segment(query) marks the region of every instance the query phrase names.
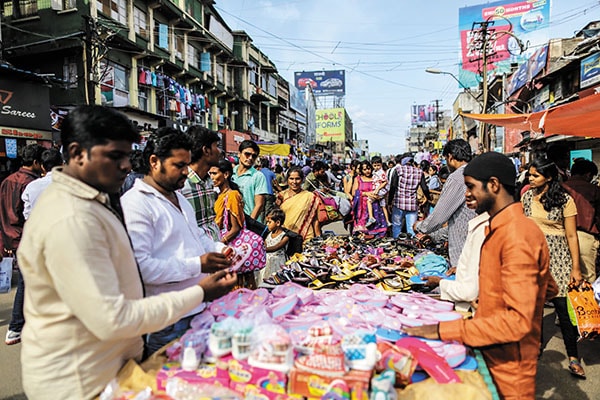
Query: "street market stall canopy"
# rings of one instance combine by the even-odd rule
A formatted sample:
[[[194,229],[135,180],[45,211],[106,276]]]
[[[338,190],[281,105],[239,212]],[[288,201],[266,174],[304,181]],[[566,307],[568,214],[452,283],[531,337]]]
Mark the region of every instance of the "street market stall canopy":
[[[486,123],[509,128],[519,129],[523,131],[529,131],[533,133],[542,133],[546,136],[561,134],[564,135],[600,138],[600,95],[596,94],[562,105],[543,111],[526,114],[479,114],[461,113],[462,116]]]
[[[260,150],[260,155],[263,156],[271,155],[286,156],[290,155],[290,145],[286,144],[272,143],[268,143],[258,143]]]

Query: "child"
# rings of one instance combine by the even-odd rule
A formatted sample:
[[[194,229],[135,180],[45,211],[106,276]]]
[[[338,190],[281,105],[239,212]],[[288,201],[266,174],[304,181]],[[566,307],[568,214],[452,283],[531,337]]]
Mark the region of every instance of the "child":
[[[382,168],[382,159],[378,156],[372,157],[373,175],[373,193],[382,197],[379,201],[384,213],[385,219],[387,224],[390,225],[388,213],[386,205],[385,196],[388,192],[387,183],[388,183],[385,171]],[[373,208],[372,204],[373,200],[369,198],[367,203],[369,218],[366,225],[368,227],[376,223],[373,213]]]
[[[287,260],[286,249],[289,239],[282,227],[285,220],[285,214],[280,208],[273,208],[267,215],[265,222],[270,232],[269,233],[265,241],[267,257],[266,267],[260,271],[259,284],[276,272],[280,270]]]

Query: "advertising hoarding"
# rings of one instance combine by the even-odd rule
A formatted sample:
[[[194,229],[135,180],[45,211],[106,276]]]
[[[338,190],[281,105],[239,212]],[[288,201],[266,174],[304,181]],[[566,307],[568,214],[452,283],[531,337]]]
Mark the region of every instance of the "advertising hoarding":
[[[333,109],[326,109],[316,110],[316,143],[337,142],[345,142],[345,110],[342,108],[335,108]]]
[[[411,124],[414,125],[430,122],[436,122],[436,115],[435,106],[431,105],[411,105]]]
[[[488,29],[496,32],[488,37],[487,45],[489,60],[487,69],[489,74],[495,74],[510,73],[510,63],[520,64],[528,60],[537,49],[548,42],[551,0],[523,1],[508,1],[504,0],[491,3],[461,8],[459,10],[459,27],[461,42],[462,63],[461,82],[466,86],[475,87],[481,79],[479,75],[482,68],[482,44],[484,40],[478,26],[473,24],[477,22],[489,21]],[[528,47],[522,54],[516,37],[523,43],[528,43]]]
[[[600,82],[600,51],[581,60],[580,73],[580,88],[588,87]]]
[[[335,71],[310,71],[294,72],[294,83],[297,89],[303,89],[308,85],[312,86],[313,92],[316,96],[333,95],[345,95],[345,70],[337,70]]]
[[[548,46],[546,45],[537,50],[527,61],[519,65],[519,67],[512,76],[507,89],[508,94],[511,95],[530,81],[546,66],[548,51]]]

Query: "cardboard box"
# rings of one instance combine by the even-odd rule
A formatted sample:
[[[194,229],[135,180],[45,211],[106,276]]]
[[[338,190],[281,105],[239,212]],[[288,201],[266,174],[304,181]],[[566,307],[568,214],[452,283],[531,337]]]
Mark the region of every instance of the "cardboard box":
[[[289,375],[289,381],[288,393],[295,395],[300,395],[309,398],[315,398],[320,399],[327,391],[331,383],[337,379],[345,381],[351,391],[351,400],[368,400],[369,396],[369,389],[370,381],[374,371],[365,371],[351,370],[341,377],[332,377],[322,376],[295,368],[293,368]]]
[[[282,372],[264,369],[252,366],[245,361],[230,359],[228,365],[230,384],[230,388],[240,393],[246,394],[247,391],[252,391],[248,394],[268,396],[256,398],[280,399],[287,398],[287,375]]]
[[[157,374],[157,391],[165,391],[167,380],[170,378],[176,377],[192,384],[200,384],[209,383],[225,387],[229,387],[230,381],[229,375],[227,369],[227,364],[204,364],[199,366],[197,370],[193,371],[185,371],[181,369],[179,363],[166,363],[163,367]]]

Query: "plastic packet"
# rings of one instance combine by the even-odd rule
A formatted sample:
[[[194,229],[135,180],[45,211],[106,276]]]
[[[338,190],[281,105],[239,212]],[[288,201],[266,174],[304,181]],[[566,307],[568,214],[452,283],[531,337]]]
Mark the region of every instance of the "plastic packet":
[[[243,396],[228,388],[210,384],[191,384],[178,378],[169,378],[166,383],[166,394],[175,400],[202,400],[209,399],[232,400],[243,400]]]

